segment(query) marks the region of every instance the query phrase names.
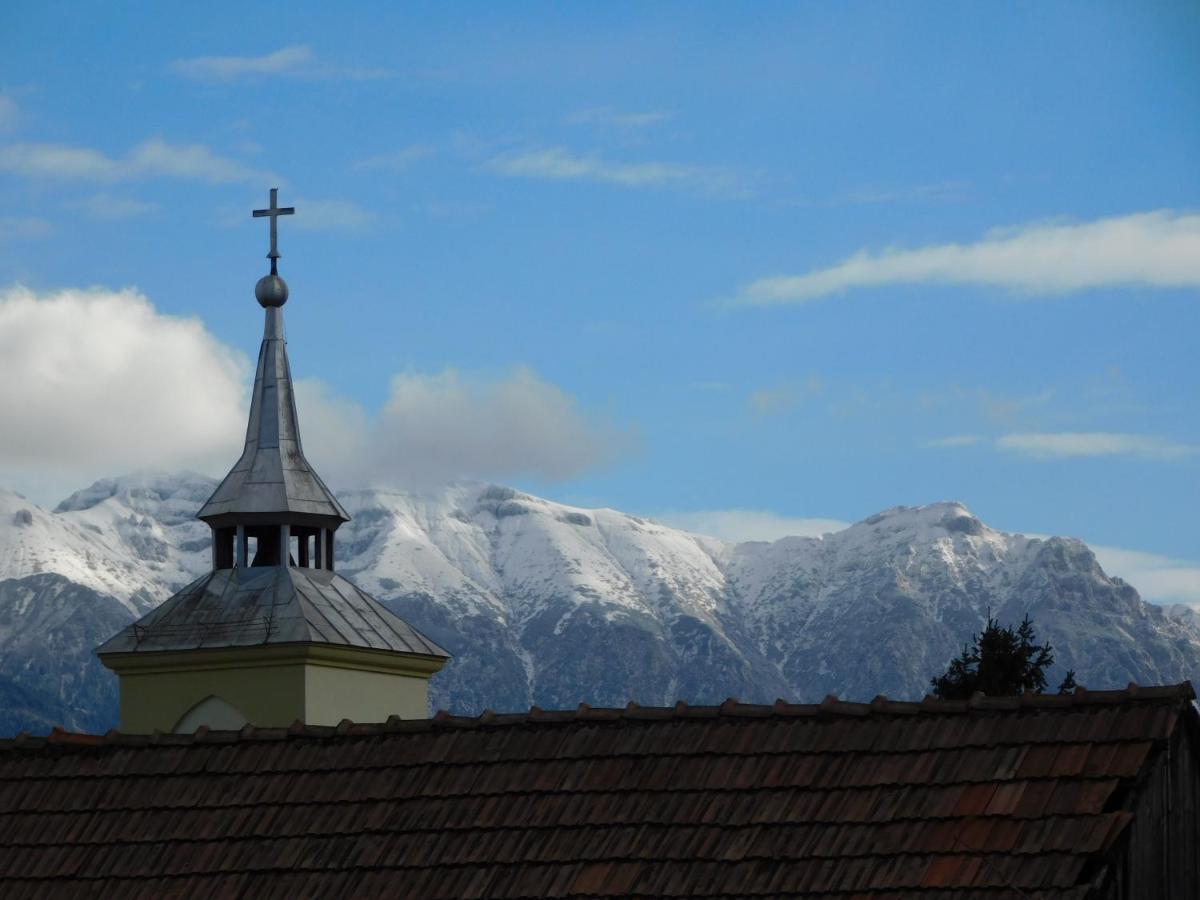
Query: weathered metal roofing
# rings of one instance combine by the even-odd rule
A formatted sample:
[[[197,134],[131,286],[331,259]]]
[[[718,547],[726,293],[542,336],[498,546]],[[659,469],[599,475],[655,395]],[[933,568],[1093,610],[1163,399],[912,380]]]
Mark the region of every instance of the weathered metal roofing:
[[[271,566],[216,570],[196,580],[135,623],[128,626],[97,649],[97,654],[166,651],[306,642],[359,647],[443,657],[450,655],[348,580],[329,570]]]
[[[200,511],[197,517],[206,520],[228,515],[296,514],[326,517],[348,522],[348,515],[305,458],[302,449],[293,387],[284,334],[282,308],[268,307],[263,341],[260,350],[244,450],[241,457]]]

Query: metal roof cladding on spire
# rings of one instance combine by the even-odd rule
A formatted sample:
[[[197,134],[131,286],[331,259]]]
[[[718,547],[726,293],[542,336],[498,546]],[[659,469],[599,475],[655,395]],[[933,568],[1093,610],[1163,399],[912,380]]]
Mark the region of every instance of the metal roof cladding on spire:
[[[270,207],[253,213],[271,218],[271,273],[257,283],[256,296],[265,311],[265,331],[259,355],[243,455],[197,515],[212,529],[212,570],[109,639],[97,651],[103,663],[121,676],[121,727],[136,732],[189,730],[199,724],[228,723],[335,722],[347,716],[381,720],[394,713],[423,719],[428,713],[427,682],[445,663],[449,654],[335,570],[336,531],[349,517],[303,456],[281,312],[289,291],[277,272],[277,217],[295,212],[277,205],[277,190],[272,189]]]
[[[303,455],[289,361],[286,352],[282,309],[290,291],[278,272],[277,218],[295,213],[294,208],[277,206],[278,189],[272,188],[269,208],[253,211],[253,217],[270,217],[270,250],[271,272],[256,283],[255,296],[266,312],[265,331],[259,355],[243,454],[199,513],[200,519],[216,524],[236,516],[293,514],[349,521],[349,517]]]

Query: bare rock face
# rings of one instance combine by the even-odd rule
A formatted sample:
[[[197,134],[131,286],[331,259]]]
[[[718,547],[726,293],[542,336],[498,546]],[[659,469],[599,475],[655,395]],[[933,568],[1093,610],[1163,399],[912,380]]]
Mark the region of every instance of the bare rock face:
[[[1133,587],[1104,573],[1086,544],[1066,538],[1036,539],[993,531],[958,503],[891,509],[823,538],[732,544],[690,534],[617,511],[572,508],[500,486],[456,485],[424,495],[366,489],[341,495],[353,520],[339,531],[339,569],[455,656],[431,684],[432,704],[460,712],[606,705],[720,702],[731,695],[746,701],[815,701],[832,692],[845,698],[918,697],[992,612],[1008,623],[1028,613],[1058,656],[1051,684],[1069,667],[1091,689],[1200,677],[1200,616],[1185,608],[1166,610],[1143,602]],[[0,705],[16,711],[0,728],[46,731],[45,722],[102,730],[115,720],[115,681],[91,656],[92,647],[209,567],[207,528],[192,518],[215,483],[196,475],[156,475],[99,481],[48,513],[0,491]]]

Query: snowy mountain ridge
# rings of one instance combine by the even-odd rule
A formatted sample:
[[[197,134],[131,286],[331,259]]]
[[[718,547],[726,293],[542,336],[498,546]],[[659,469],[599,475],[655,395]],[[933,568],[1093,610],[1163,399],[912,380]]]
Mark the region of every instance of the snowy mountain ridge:
[[[495,709],[638,703],[717,702],[731,695],[745,700],[818,699],[828,693],[868,699],[878,693],[917,698],[991,611],[1007,622],[1028,614],[1057,650],[1059,670],[1071,667],[1091,687],[1180,680],[1200,673],[1200,616],[1167,613],[1142,601],[1133,587],[1106,575],[1083,542],[1061,538],[1040,539],[994,531],[956,502],[893,508],[823,536],[737,544],[695,535],[616,510],[575,508],[495,485],[459,484],[422,494],[374,489],[342,492],[341,500],[354,519],[338,532],[338,568],[454,654],[455,659],[433,681],[434,704],[466,712]],[[39,691],[49,670],[56,672],[52,693],[85,724],[103,724],[109,711],[81,708],[74,697],[95,706],[115,691],[71,677],[71,658],[94,679],[111,677],[90,667],[91,648],[106,637],[115,615],[136,616],[209,567],[208,528],[193,517],[216,483],[200,475],[139,475],[97,482],[48,512],[0,490],[0,677]],[[32,628],[71,635],[59,643],[54,665],[41,658]]]
[[[0,581],[45,572],[59,573],[74,582],[118,599],[132,613],[139,615],[163,600],[162,590],[187,583],[208,558],[209,528],[194,518],[196,510],[212,490],[210,478],[187,474],[178,476],[142,475],[100,481],[68,497],[52,513],[42,509],[18,494],[0,488]]]

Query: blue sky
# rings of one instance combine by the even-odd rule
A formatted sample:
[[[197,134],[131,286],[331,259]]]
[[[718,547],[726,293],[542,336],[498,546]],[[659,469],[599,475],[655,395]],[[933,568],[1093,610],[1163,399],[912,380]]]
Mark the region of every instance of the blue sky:
[[[34,493],[121,469],[122,434],[158,453],[129,463],[223,469],[240,411],[204,393],[243,383],[262,327],[251,286],[265,269],[266,225],[249,217],[275,184],[299,215],[280,224],[293,371],[310,380],[302,420],[313,460],[342,478],[490,477],[562,500],[732,528],[801,526],[808,517],[854,520],[891,506],[958,498],[995,528],[1072,535],[1159,561],[1160,599],[1200,599],[1194,517],[1200,504],[1200,370],[1193,361],[1200,317],[1200,8],[1193,4],[463,4],[124,5],[122,9],[42,3],[7,3],[0,14],[0,295],[10,438],[0,440],[2,482]],[[118,352],[47,375],[33,364],[82,318],[71,302],[123,327],[120,347],[176,346],[171,352]],[[187,432],[166,408],[191,395],[221,438],[202,461],[162,436]],[[102,391],[63,426],[71,377]],[[105,340],[103,326],[70,340]]]

